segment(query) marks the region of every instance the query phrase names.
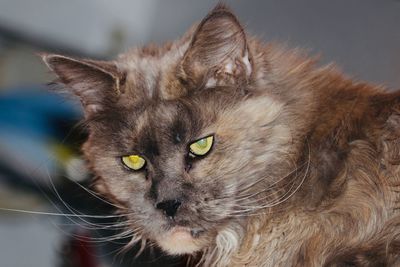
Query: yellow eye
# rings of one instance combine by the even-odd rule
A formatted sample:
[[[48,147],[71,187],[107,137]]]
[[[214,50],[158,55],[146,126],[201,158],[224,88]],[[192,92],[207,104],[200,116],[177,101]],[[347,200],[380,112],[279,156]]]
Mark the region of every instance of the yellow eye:
[[[133,170],[139,170],[143,168],[146,162],[145,159],[137,155],[131,155],[129,156],[123,156],[122,159],[123,164],[129,168]]]
[[[212,146],[213,142],[213,136],[209,136],[198,140],[190,145],[190,152],[192,156],[203,156],[209,152]]]

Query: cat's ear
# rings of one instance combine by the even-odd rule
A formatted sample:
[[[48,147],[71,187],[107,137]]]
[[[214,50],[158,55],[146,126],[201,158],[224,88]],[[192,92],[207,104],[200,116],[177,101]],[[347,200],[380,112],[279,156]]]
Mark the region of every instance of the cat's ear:
[[[190,45],[184,55],[181,65],[183,79],[197,88],[202,87],[212,87],[216,85],[230,85],[247,82],[252,72],[251,54],[248,48],[245,32],[236,17],[226,6],[219,3],[203,20],[194,32]]]
[[[82,59],[78,59],[59,55],[42,53],[40,55],[46,64],[57,76],[59,82],[70,88],[75,95],[79,97],[84,108],[86,116],[89,116],[103,109],[107,103],[114,100],[119,96],[121,83],[123,83],[123,75],[118,69],[115,63],[111,62]]]

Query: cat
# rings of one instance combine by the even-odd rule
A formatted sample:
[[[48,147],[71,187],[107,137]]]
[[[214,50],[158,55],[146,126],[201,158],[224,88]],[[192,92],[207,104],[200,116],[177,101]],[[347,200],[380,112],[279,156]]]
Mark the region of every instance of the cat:
[[[206,266],[400,266],[400,92],[390,92],[381,87],[353,81],[342,74],[332,65],[320,66],[299,49],[291,50],[276,44],[265,44],[256,38],[247,35],[237,18],[227,6],[219,3],[201,22],[176,41],[159,46],[151,45],[133,49],[112,61],[81,59],[53,54],[42,54],[43,61],[58,77],[59,82],[79,98],[83,106],[89,136],[82,150],[95,177],[97,190],[120,207],[132,232],[132,243],[141,240],[154,244],[170,255],[191,255],[193,259],[189,264]]]

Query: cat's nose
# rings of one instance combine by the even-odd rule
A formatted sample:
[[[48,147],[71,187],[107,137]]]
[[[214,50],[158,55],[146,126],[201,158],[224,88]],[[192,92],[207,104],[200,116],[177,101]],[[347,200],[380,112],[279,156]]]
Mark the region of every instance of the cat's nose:
[[[175,200],[168,200],[160,202],[156,204],[156,208],[164,211],[165,214],[169,217],[174,217],[178,209],[181,205],[181,201],[177,199],[173,199]]]

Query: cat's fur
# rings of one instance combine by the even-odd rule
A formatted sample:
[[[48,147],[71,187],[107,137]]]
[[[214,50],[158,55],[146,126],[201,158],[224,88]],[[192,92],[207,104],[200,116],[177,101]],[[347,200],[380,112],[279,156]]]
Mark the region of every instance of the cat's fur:
[[[121,206],[135,232],[134,241],[141,238],[155,243],[168,253],[201,255],[198,264],[206,266],[400,266],[400,92],[390,93],[382,88],[350,80],[330,66],[316,68],[314,61],[296,50],[289,50],[273,44],[264,44],[255,38],[247,36],[234,15],[224,5],[218,5],[203,21],[179,40],[161,47],[149,46],[135,49],[110,62],[76,59],[58,55],[44,54],[43,59],[65,85],[82,100],[90,136],[82,150],[97,178],[98,189]],[[213,133],[216,142],[208,156],[194,161],[188,159],[188,143]],[[129,172],[121,164],[120,157],[131,153],[144,155],[147,160],[146,171]],[[154,207],[160,200],[181,198],[182,204],[173,220]]]

